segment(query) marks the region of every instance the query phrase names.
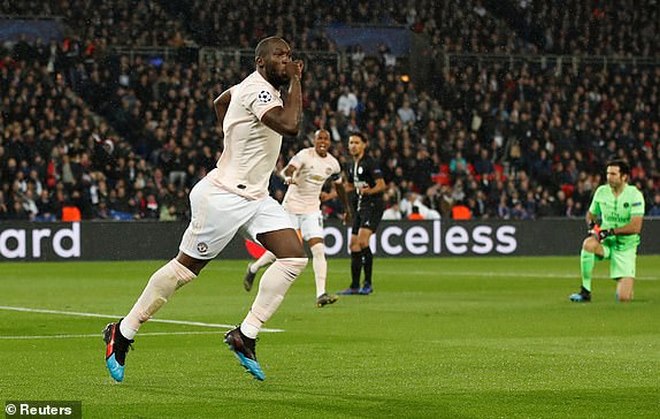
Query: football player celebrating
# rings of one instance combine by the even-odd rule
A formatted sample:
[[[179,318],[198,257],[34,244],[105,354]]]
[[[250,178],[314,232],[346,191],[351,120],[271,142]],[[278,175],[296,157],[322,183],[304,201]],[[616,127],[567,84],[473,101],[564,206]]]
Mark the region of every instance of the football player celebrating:
[[[275,313],[290,286],[306,266],[308,259],[286,212],[268,193],[268,183],[279,155],[283,135],[295,136],[298,132],[302,110],[301,78],[303,66],[302,62],[292,60],[290,45],[279,37],[270,37],[260,41],[255,50],[256,70],[241,82],[221,94],[214,102],[216,113],[224,132],[224,150],[215,169],[195,185],[190,194],[192,216],[188,227],[181,240],[178,255],[154,273],[130,312],[118,322],[109,324],[104,331],[106,346],[106,365],[112,378],[119,382],[124,379],[125,359],[129,347],[142,324],[148,321],[172,296],[176,290],[192,281],[208,263],[220,253],[238,232],[257,240],[278,258],[264,273],[255,300],[241,325],[225,333],[225,341],[244,368],[258,380],[264,380],[265,376],[256,358],[255,341],[262,326]],[[286,103],[280,98],[280,87],[289,86]]]
[[[320,308],[337,301],[337,296],[326,293],[327,262],[325,256],[323,225],[323,217],[319,207],[322,200],[327,200],[339,196],[345,209],[345,222],[350,222],[350,209],[341,178],[341,169],[338,160],[327,152],[330,146],[330,134],[326,129],[317,130],[314,137],[314,147],[305,148],[297,153],[286,166],[282,172],[285,181],[289,186],[283,201],[283,207],[288,212],[295,227],[299,229],[303,239],[308,245],[313,256],[312,263],[315,277],[316,291],[316,305]],[[244,280],[244,286],[247,291],[251,290],[257,271],[263,267],[275,261],[275,255],[267,251],[256,261],[249,265]],[[331,178],[333,189],[330,194],[322,192],[323,185]]]

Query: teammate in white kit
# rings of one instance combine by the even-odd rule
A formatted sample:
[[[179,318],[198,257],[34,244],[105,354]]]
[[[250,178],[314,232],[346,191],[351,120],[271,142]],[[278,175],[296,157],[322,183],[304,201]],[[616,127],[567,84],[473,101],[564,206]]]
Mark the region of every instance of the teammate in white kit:
[[[214,102],[216,113],[224,132],[224,149],[215,169],[194,186],[190,194],[192,215],[190,223],[182,238],[177,256],[153,274],[141,295],[126,317],[115,323],[110,323],[103,332],[106,345],[106,365],[112,378],[119,382],[123,380],[126,354],[140,326],[154,315],[159,308],[168,301],[176,290],[193,280],[207,263],[218,255],[237,233],[255,239],[276,256],[276,260],[263,274],[257,296],[242,324],[225,334],[225,341],[244,367],[259,381],[265,378],[255,354],[255,340],[261,327],[276,311],[290,286],[307,265],[307,257],[287,213],[268,193],[268,183],[280,151],[282,135],[297,136],[302,110],[301,79],[303,63],[291,60],[291,48],[282,38],[270,37],[260,41],[255,50],[256,70],[241,82],[221,94]],[[289,85],[286,104],[281,98],[279,88]]]
[[[326,130],[319,130],[315,133],[314,147],[305,148],[297,153],[291,160],[281,173],[289,186],[283,201],[283,207],[289,213],[291,220],[295,227],[301,231],[303,240],[307,243],[313,256],[312,263],[315,275],[316,291],[316,304],[319,308],[337,301],[337,296],[326,292],[327,262],[325,256],[323,225],[323,219],[320,208],[322,189],[328,179],[332,179],[334,190],[340,198],[346,211],[346,220],[350,223],[350,208],[342,181],[340,164],[328,151],[330,144],[330,133]],[[250,291],[257,273],[261,268],[275,261],[276,257],[272,252],[266,251],[258,260],[249,265],[244,280],[245,290]]]

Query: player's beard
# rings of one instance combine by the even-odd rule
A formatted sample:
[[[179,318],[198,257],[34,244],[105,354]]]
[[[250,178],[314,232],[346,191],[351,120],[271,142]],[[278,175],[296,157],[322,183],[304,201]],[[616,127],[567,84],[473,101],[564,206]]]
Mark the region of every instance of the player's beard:
[[[289,79],[286,73],[280,72],[277,71],[274,66],[268,66],[266,73],[268,77],[268,81],[277,89],[279,89],[288,83]]]

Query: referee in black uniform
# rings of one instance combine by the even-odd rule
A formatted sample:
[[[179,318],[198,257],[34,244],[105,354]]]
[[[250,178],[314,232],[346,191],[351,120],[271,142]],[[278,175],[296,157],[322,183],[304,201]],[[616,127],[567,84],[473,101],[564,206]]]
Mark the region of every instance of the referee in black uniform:
[[[354,162],[347,167],[347,179],[346,192],[355,191],[352,231],[350,244],[351,256],[351,269],[352,281],[350,287],[338,293],[345,295],[368,295],[373,292],[372,283],[372,276],[373,256],[369,245],[370,237],[376,230],[381,220],[384,209],[383,193],[386,187],[380,167],[377,161],[365,153],[367,146],[366,137],[360,133],[350,134],[348,148]],[[365,274],[363,285],[360,289],[360,279],[362,268]]]

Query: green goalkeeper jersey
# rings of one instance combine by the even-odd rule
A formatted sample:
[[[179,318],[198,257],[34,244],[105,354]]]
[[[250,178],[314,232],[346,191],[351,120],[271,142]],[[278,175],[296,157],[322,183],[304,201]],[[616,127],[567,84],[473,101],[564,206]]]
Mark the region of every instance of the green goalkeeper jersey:
[[[618,228],[630,223],[632,216],[643,216],[645,211],[644,197],[640,191],[634,186],[627,184],[619,196],[614,196],[612,189],[609,185],[602,185],[598,187],[595,193],[589,209],[591,213],[601,217],[601,229]],[[615,236],[615,247],[619,249],[625,249],[638,246],[640,241],[640,234],[633,234],[631,235],[625,235]]]

